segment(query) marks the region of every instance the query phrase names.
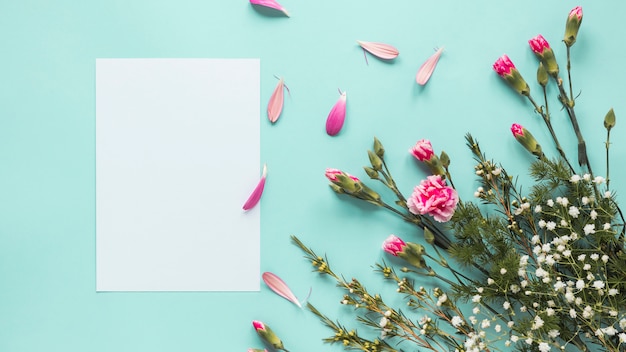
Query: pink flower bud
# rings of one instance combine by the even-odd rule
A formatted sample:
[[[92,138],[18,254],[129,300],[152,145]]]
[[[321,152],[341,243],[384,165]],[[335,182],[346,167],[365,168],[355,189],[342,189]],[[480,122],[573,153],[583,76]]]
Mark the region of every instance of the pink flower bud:
[[[409,151],[414,157],[420,161],[424,162],[433,159],[434,153],[430,140],[422,139],[417,142]]]
[[[511,126],[511,131],[518,142],[528,151],[539,158],[543,158],[543,154],[542,149],[540,145],[536,140],[532,134],[522,126],[516,123]]]
[[[253,321],[252,323],[254,328],[257,332],[261,330],[265,331],[265,326],[262,322],[258,321]]]
[[[571,10],[568,16],[565,33],[563,41],[565,42],[566,46],[571,47],[576,41],[577,34],[582,21],[583,15],[582,8],[579,6],[577,6]]]
[[[549,44],[543,36],[539,34],[535,37],[529,40],[528,42],[532,51],[533,51],[540,60],[544,66],[547,72],[554,77],[558,76],[559,69],[554,53]]]
[[[512,61],[511,62],[510,58],[505,54],[496,60],[497,61],[493,64],[493,68],[502,78],[506,75],[510,75],[512,70],[516,68]]]
[[[392,234],[383,242],[382,249],[386,252],[391,254],[398,257],[398,253],[403,251],[406,246],[406,244],[403,240],[396,236]]]
[[[550,48],[549,44],[542,35],[541,36],[540,34],[535,37],[529,40],[529,44],[532,50],[537,54],[543,54],[544,51]]]
[[[523,132],[523,128],[520,124],[514,123],[511,127],[511,131],[515,137],[523,137],[524,133]]]
[[[528,85],[523,78],[509,57],[506,54],[499,57],[493,65],[494,71],[501,77],[515,90],[520,94],[526,96],[530,95],[530,89]]]
[[[355,182],[360,182],[360,180],[356,177],[346,173],[338,169],[331,168],[327,168],[325,172],[325,176],[332,182],[334,182],[339,181],[337,177],[337,175],[343,175],[348,177],[354,181]]]

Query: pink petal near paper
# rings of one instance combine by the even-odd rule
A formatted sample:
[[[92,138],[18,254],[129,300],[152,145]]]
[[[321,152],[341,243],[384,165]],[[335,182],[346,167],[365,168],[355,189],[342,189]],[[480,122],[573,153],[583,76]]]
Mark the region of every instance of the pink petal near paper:
[[[284,81],[281,77],[268,103],[267,110],[268,119],[273,123],[277,121],[282,111],[284,100]]]
[[[327,118],[326,125],[326,130],[328,135],[333,136],[339,133],[343,125],[345,119],[346,111],[346,92],[341,92],[340,90],[341,96],[331,110]]]
[[[391,60],[396,58],[399,54],[398,50],[394,47],[388,44],[377,42],[356,41],[364,50],[381,59],[387,60]]]
[[[263,280],[268,287],[277,294],[282,297],[286,299],[301,308],[303,307],[297,298],[286,284],[281,278],[274,274],[270,272],[264,272],[262,275]]]
[[[274,9],[283,13],[288,17],[289,17],[289,15],[287,11],[279,3],[274,0],[249,0],[251,4],[270,8]]]
[[[424,62],[418,71],[416,77],[416,82],[421,85],[425,85],[427,83],[431,76],[443,51],[443,48],[440,48],[429,58]]]
[[[266,178],[267,172],[267,168],[264,164],[262,177],[250,196],[243,206],[243,210],[247,211],[248,210],[253,208],[259,201],[262,195],[264,189]]]

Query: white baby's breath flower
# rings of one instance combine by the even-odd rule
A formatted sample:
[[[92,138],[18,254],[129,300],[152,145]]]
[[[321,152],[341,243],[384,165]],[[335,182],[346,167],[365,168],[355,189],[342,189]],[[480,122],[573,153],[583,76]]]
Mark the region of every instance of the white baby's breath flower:
[[[552,199],[549,199],[546,201],[546,205],[550,206],[548,207],[553,207],[554,205],[554,201]]]
[[[601,280],[595,280],[592,285],[596,290],[600,290],[604,288],[605,286],[605,282]]]
[[[583,270],[587,270],[586,271],[591,269],[591,265],[588,263],[587,263],[583,266]]]
[[[593,181],[594,183],[598,184],[602,184],[606,181],[604,177],[600,176],[596,176]]]
[[[581,203],[584,205],[587,205],[589,202],[589,198],[587,196],[583,196],[581,199]]]
[[[617,335],[617,331],[618,330],[611,326],[607,326],[606,328],[602,329],[603,332],[609,336],[615,336],[616,333]]]
[[[499,333],[501,330],[501,325],[497,324],[494,326],[494,330]]]
[[[547,352],[551,350],[551,346],[546,342],[540,342],[538,346],[539,351],[543,352]]]
[[[511,305],[510,302],[506,301],[502,304],[502,305],[505,310],[506,310],[510,309]]]
[[[581,177],[580,176],[575,174],[571,176],[570,181],[572,183],[578,183],[581,179]]]
[[[485,319],[483,320],[482,320],[481,324],[481,328],[485,329],[489,327],[491,325],[490,321],[491,320]]]
[[[488,285],[492,285],[496,282],[491,278],[488,278],[487,281]]]
[[[438,297],[438,300],[436,304],[438,306],[442,306],[448,299],[447,294],[444,293]]]
[[[514,343],[518,342],[519,338],[518,336],[514,335],[513,334],[510,338],[510,340]]]
[[[555,291],[558,292],[563,292],[565,287],[566,287],[566,284],[561,281],[557,281],[553,286]]]
[[[590,181],[591,179],[591,175],[589,174],[585,174],[584,173],[583,178],[585,181]]]
[[[597,261],[600,257],[598,253],[593,253],[589,256],[593,261]]]
[[[590,319],[593,315],[593,310],[590,306],[586,306],[583,310],[583,318],[588,319]]]
[[[531,239],[531,243],[534,245],[538,244],[540,241],[540,236],[538,235],[533,235]],[[541,224],[540,225],[541,227]],[[545,224],[544,225],[545,227]]]
[[[529,345],[532,345],[533,341],[534,340],[530,337],[529,337],[525,339],[525,343]]]
[[[540,213],[542,210],[542,209],[541,205],[536,205],[534,209],[535,214],[536,213]]]
[[[522,306],[519,308],[520,312],[526,312],[528,308],[526,306]]]
[[[626,319],[622,318],[621,320],[620,318],[619,325],[622,330],[626,330]]]
[[[610,223],[606,223],[604,224],[603,225],[603,230],[609,230],[611,228],[611,224]]]
[[[557,338],[560,334],[559,330],[553,329],[549,331],[548,334],[551,338]]]
[[[611,194],[612,195],[610,191],[606,191],[604,194],[604,198],[611,198]]]
[[[623,332],[618,335],[619,336],[619,340],[622,344],[626,343],[626,333],[623,333]]]
[[[507,269],[505,268],[501,268],[500,270],[500,274],[503,275],[505,275],[507,273]]]
[[[585,288],[585,284],[584,280],[580,279],[576,281],[576,288],[579,290],[581,290]]]
[[[581,262],[585,260],[586,258],[586,254],[581,254],[577,257],[578,261],[582,261]]]
[[[592,210],[590,213],[590,217],[592,220],[596,220],[598,214],[597,213],[595,210]]]
[[[613,296],[617,295],[619,292],[619,290],[614,288],[612,288],[608,290],[608,295]]]
[[[570,206],[569,211],[568,209],[568,213],[571,217],[575,218],[579,218],[578,217],[580,213],[579,209],[575,206]]]
[[[556,223],[552,221],[550,221],[546,223],[546,229],[551,231],[555,229],[556,227]]]
[[[564,227],[568,226],[568,222],[564,219],[563,218],[560,222],[560,224],[563,228]]]
[[[388,325],[388,320],[387,318],[383,316],[380,320],[379,325],[382,329],[383,328]]]
[[[576,319],[577,315],[577,313],[575,309],[573,308],[571,308],[569,312],[569,314],[572,319]]]
[[[574,301],[574,303],[578,306],[582,305],[583,301],[584,300],[580,297],[576,297]]]
[[[540,228],[544,228],[546,225],[546,221],[544,221],[543,219],[538,221],[538,225]]]
[[[500,175],[502,170],[501,168],[494,168],[496,169],[492,170],[492,174],[496,176]]]
[[[570,257],[571,255],[571,250],[567,249],[563,251],[562,254],[565,257]]]
[[[451,322],[453,326],[453,327],[457,328],[463,325],[464,323],[463,319],[459,316],[458,315],[453,317],[452,316]]]
[[[480,308],[478,307],[474,307],[472,311],[474,315],[475,314],[479,314],[480,312]]]
[[[519,292],[520,291],[520,287],[518,285],[513,284],[511,285],[510,285],[509,289],[513,294],[514,292],[514,294]]]
[[[587,235],[595,233],[595,224],[588,224],[583,227],[583,232],[584,230],[585,235]]]

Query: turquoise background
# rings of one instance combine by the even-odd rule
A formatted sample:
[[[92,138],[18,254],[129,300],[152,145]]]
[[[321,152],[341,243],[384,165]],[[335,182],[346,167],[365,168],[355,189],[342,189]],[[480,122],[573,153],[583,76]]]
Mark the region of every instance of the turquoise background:
[[[403,193],[409,194],[426,172],[406,152],[418,139],[429,138],[437,151],[444,149],[451,156],[453,176],[462,198],[469,199],[475,187],[471,157],[464,145],[463,134],[471,131],[488,153],[515,174],[524,175],[529,157],[510,136],[509,125],[517,121],[532,131],[551,155],[555,154],[543,124],[528,103],[510,91],[490,67],[501,54],[507,52],[540,98],[534,80],[536,61],[526,42],[540,32],[550,41],[564,69],[562,37],[567,13],[576,5],[583,5],[585,15],[572,60],[578,112],[597,175],[605,173],[603,116],[613,106],[616,112],[611,175],[619,195],[626,179],[624,133],[624,48],[626,2],[616,1],[423,1],[281,1],[293,17],[276,16],[254,8],[245,0],[220,2],[192,0],[164,1],[21,0],[0,2],[0,247],[0,351],[239,351],[262,346],[250,322],[262,319],[278,333],[291,351],[341,351],[320,341],[331,333],[310,313],[299,309],[263,287],[259,293],[95,293],[95,58],[215,57],[219,58],[261,58],[262,163],[268,164],[268,178],[262,202],[262,270],[279,274],[301,298],[313,287],[310,301],[332,318],[341,318],[351,327],[351,310],[338,304],[343,294],[328,280],[317,276],[288,238],[293,233],[320,253],[327,253],[334,269],[349,278],[356,275],[373,291],[381,290],[393,302],[393,288],[382,284],[370,267],[381,258],[389,259],[379,248],[390,232],[419,243],[419,233],[387,212],[334,195],[323,175],[326,167],[337,167],[365,179],[366,152],[375,134],[386,146],[388,163]],[[284,77],[291,92],[279,121],[271,126],[263,111],[276,83],[275,75]],[[337,88],[347,91],[348,109],[344,130],[332,138],[324,132],[325,118],[338,97]],[[400,50],[400,57],[389,63],[370,57],[368,66],[355,40],[390,42]],[[413,81],[421,63],[438,47],[446,47],[434,75],[424,88]],[[552,99],[554,124],[568,153],[576,149],[566,117]],[[235,251],[238,246],[224,233],[224,248]],[[228,170],[222,170],[227,184]]]

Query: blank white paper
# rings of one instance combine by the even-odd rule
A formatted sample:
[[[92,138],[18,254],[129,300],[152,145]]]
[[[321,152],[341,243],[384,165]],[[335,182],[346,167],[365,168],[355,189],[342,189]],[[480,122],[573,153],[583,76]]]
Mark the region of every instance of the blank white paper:
[[[245,213],[241,207],[258,182],[260,175],[260,65],[258,59],[97,59],[96,68],[96,291],[259,291],[260,251],[260,205]]]

